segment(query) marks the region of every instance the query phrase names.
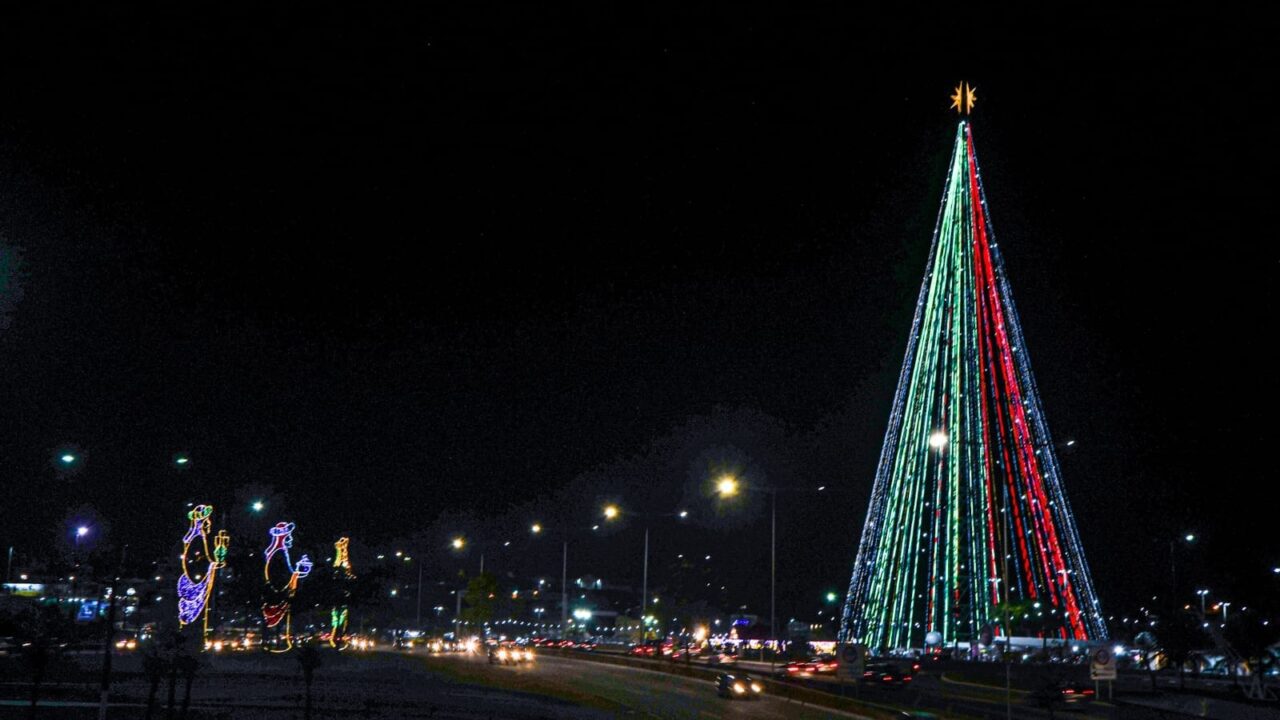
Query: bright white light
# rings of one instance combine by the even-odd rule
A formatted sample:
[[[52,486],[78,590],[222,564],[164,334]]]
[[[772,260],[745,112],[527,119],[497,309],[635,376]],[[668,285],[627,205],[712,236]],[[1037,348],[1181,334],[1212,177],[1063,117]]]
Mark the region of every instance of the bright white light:
[[[592,616],[592,612],[590,609],[578,608],[573,611],[574,618],[581,621],[589,620]]]
[[[1193,542],[1196,540],[1196,536],[1193,534],[1187,534],[1185,537],[1185,541],[1188,542]]]
[[[76,533],[78,537],[83,537],[89,533],[89,528],[86,526],[81,526],[77,528]]]
[[[688,513],[689,514],[687,510],[683,511],[679,511],[679,517],[683,519],[688,517]]]
[[[265,507],[265,503],[261,500],[257,500],[252,503],[251,507],[254,512],[261,512]]]
[[[538,523],[534,523],[531,527],[531,532],[536,535],[542,531],[542,526]]]
[[[929,446],[935,450],[941,450],[947,446],[949,439],[945,431],[940,430],[936,430],[929,436],[928,441]]]
[[[76,456],[72,454],[63,454],[60,459],[64,464],[71,464],[76,460]]]
[[[176,459],[176,464],[183,465],[187,464],[189,462],[189,458],[185,457],[186,456],[181,456]]]

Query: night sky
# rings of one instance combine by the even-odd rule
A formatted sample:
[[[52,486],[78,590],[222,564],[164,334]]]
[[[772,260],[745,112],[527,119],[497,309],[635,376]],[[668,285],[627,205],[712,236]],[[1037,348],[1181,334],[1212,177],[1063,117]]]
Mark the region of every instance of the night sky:
[[[456,526],[489,543],[520,535],[531,518],[559,527],[588,525],[605,499],[651,514],[687,507],[699,519],[685,530],[655,519],[655,584],[676,552],[724,554],[727,594],[761,609],[768,561],[767,512],[758,503],[730,513],[699,491],[715,468],[738,467],[759,484],[829,488],[826,496],[781,496],[779,615],[812,612],[820,593],[846,586],[945,176],[956,119],[946,97],[960,78],[978,87],[974,132],[988,198],[1053,436],[1077,441],[1062,457],[1064,477],[1105,610],[1126,611],[1167,586],[1168,540],[1192,531],[1203,539],[1178,559],[1197,582],[1256,604],[1276,595],[1277,540],[1273,458],[1277,249],[1271,219],[1276,151],[1268,30],[1245,19],[1150,17],[875,19],[849,14],[774,15],[734,8],[618,15],[463,5],[467,13],[425,15],[382,9],[233,9],[213,3],[10,18],[0,24],[0,241],[6,258],[21,257],[0,304],[0,541],[32,556],[54,541],[69,510],[87,503],[108,519],[117,541],[164,551],[182,534],[186,501],[228,505],[243,485],[269,485],[286,500],[302,547],[348,532],[368,544],[423,541]],[[580,541],[574,570],[633,580],[639,569],[638,520],[603,542]],[[558,570],[559,553],[524,543],[528,569]],[[85,458],[79,473],[59,473],[52,458],[69,446]]]

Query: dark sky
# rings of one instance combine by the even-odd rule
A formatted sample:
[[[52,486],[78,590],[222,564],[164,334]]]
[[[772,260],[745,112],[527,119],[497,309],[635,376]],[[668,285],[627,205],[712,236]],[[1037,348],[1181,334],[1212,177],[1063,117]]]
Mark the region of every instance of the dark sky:
[[[10,291],[7,327],[0,331],[0,540],[36,553],[71,507],[88,502],[142,544],[176,538],[186,500],[227,503],[237,486],[272,484],[316,542],[345,530],[374,543],[414,534],[448,510],[510,527],[535,514],[583,519],[607,496],[649,512],[670,512],[713,457],[748,458],[753,472],[779,486],[828,484],[830,498],[785,498],[780,510],[785,612],[846,584],[941,190],[955,121],[946,96],[961,77],[978,86],[974,131],[991,207],[1052,432],[1078,442],[1063,458],[1064,475],[1105,607],[1129,607],[1167,579],[1169,538],[1194,530],[1205,539],[1181,558],[1191,575],[1255,603],[1276,590],[1275,500],[1254,490],[1277,480],[1272,457],[1277,250],[1271,222],[1276,154],[1268,29],[1250,18],[981,16],[877,19],[842,12],[775,15],[735,8],[619,15],[464,5],[467,13],[427,15],[390,9],[237,9],[213,3],[5,19],[0,25],[0,231],[6,252],[21,252],[20,300]],[[750,596],[767,555],[760,512],[752,523],[698,533],[670,530],[655,552],[722,546],[743,557],[735,581]],[[584,556],[605,574],[634,574],[635,563],[598,548]],[[67,479],[50,460],[66,444],[84,453],[84,469]],[[194,460],[181,474],[169,462],[180,450]]]

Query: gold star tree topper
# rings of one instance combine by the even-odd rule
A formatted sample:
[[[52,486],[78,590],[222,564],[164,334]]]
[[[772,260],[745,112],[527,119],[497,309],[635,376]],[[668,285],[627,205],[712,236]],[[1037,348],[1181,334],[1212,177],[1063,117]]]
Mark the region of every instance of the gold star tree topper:
[[[950,97],[952,102],[950,107],[962,115],[971,113],[972,109],[976,103],[976,88],[971,88],[967,82],[962,82],[956,86],[954,92]]]

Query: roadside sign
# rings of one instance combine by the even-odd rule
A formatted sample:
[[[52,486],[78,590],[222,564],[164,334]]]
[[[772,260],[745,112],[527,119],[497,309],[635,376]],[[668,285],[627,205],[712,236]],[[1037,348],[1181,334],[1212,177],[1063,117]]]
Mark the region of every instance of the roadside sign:
[[[1110,647],[1099,647],[1090,652],[1090,676],[1092,680],[1114,680],[1117,674],[1116,669],[1116,658]]]
[[[865,660],[867,653],[867,649],[863,644],[843,643],[839,647],[839,653],[837,659],[837,675],[842,679],[860,679],[865,669]]]

